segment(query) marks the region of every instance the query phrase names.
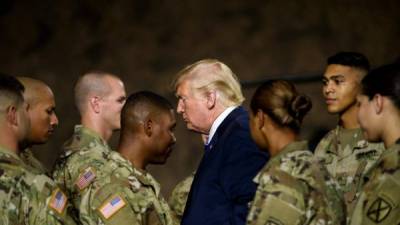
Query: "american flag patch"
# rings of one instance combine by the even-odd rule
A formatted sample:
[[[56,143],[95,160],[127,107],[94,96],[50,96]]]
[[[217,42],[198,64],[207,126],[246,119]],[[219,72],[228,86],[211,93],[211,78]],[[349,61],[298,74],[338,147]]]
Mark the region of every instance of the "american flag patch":
[[[108,219],[122,208],[127,204],[125,202],[121,197],[117,195],[108,200],[98,209],[103,217],[106,219]]]
[[[62,214],[66,205],[67,201],[67,198],[65,194],[58,188],[53,191],[49,204],[50,208],[51,208],[60,214]]]
[[[77,187],[78,187],[80,191],[87,187],[94,179],[96,176],[95,172],[94,171],[91,167],[89,167],[80,175],[75,183]]]

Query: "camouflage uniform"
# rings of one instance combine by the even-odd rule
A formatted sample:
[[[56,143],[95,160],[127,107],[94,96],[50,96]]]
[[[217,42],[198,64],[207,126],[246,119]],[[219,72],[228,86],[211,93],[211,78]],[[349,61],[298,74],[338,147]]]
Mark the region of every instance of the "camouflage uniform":
[[[343,224],[345,221],[343,204],[335,189],[336,187],[335,182],[331,179],[323,165],[314,160],[311,152],[307,150],[307,141],[290,143],[280,152],[270,160],[254,179],[254,182],[258,183],[257,191],[247,218],[247,224],[252,225],[281,224],[279,225],[320,224]]]
[[[31,149],[29,148],[28,148],[24,150],[19,154],[20,159],[27,165],[34,169],[34,173],[44,174],[48,174],[48,172],[46,168],[43,165],[34,155]]]
[[[88,205],[89,198],[91,197],[91,193],[88,188],[91,183],[103,176],[107,176],[109,172],[101,169],[106,162],[106,158],[111,154],[111,150],[105,141],[96,133],[80,125],[77,125],[71,138],[67,140],[63,147],[64,152],[56,162],[54,171],[53,172],[53,177],[57,184],[65,190],[68,197],[79,212],[79,218],[83,224],[97,224],[91,220]]]
[[[65,188],[74,205],[79,211],[79,216],[82,223],[87,224],[105,224],[109,225],[116,224],[120,225],[127,224],[149,224],[154,221],[161,221],[160,224],[168,225],[172,224],[168,206],[162,198],[159,192],[159,186],[149,174],[141,173],[134,169],[129,161],[125,160],[120,154],[111,150],[107,144],[99,135],[88,129],[78,125],[72,138],[64,144],[65,153],[56,164],[54,173],[54,177],[58,183]],[[157,218],[156,214],[159,215],[159,220]]]
[[[43,174],[36,174],[31,172],[32,168],[24,164],[22,160],[14,153],[5,149],[0,147],[0,224],[6,225],[27,224],[31,225],[76,224],[68,214],[70,207],[66,196],[55,184],[50,178]]]
[[[173,225],[177,224],[166,201],[165,201],[160,192],[160,186],[156,180],[147,172],[134,168],[130,162],[123,158],[120,154],[116,153],[111,156],[111,161],[104,167],[112,171],[109,177],[103,178],[101,187],[95,191],[95,198],[92,203],[92,208],[97,209],[96,213],[106,225],[136,224],[145,225],[150,224],[169,225]],[[104,210],[115,198],[122,202],[121,210],[115,209],[108,213]]]
[[[396,144],[392,146],[384,152],[379,160],[372,168],[363,179],[367,183],[363,187],[361,193],[354,210],[351,220],[351,225],[367,225],[378,224],[383,225],[396,224],[400,224],[400,140],[398,140]]]
[[[193,181],[195,173],[192,173],[191,175],[187,177],[179,183],[176,186],[172,192],[172,193],[169,199],[169,204],[174,215],[179,221],[181,221],[185,208],[187,200]]]
[[[348,215],[350,215],[359,194],[357,190],[361,184],[361,178],[371,167],[378,159],[384,150],[384,147],[382,143],[370,143],[363,139],[362,129],[344,129],[338,125],[334,130],[330,131],[320,142],[316,148],[314,155],[322,160],[331,176],[338,182],[347,208]]]

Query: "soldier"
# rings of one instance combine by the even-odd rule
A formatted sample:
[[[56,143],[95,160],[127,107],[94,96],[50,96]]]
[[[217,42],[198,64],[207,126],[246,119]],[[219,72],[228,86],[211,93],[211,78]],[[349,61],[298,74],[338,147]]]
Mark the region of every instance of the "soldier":
[[[172,225],[177,224],[174,219],[170,209],[160,192],[160,185],[151,175],[146,169],[149,164],[164,164],[171,153],[172,147],[176,141],[173,131],[176,123],[173,108],[167,100],[151,92],[143,91],[131,95],[127,100],[121,114],[121,132],[118,150],[119,154],[115,154],[105,166],[106,170],[113,170],[109,177],[105,177],[98,183],[101,187],[93,193],[95,197],[92,203],[91,207],[96,210],[95,216],[105,224],[110,225],[136,224],[141,225],[153,224],[168,225]]]
[[[66,196],[54,183],[50,178],[43,174],[32,173],[30,166],[25,164],[19,157],[21,146],[25,146],[24,144],[29,133],[30,125],[29,118],[27,114],[27,105],[24,101],[22,96],[24,89],[23,85],[14,78],[7,76],[0,76],[0,129],[1,133],[0,138],[0,218],[1,224],[7,225],[22,224],[46,224],[50,225],[55,224],[76,224],[68,215],[69,205]]]
[[[110,157],[112,151],[107,143],[113,132],[120,128],[120,112],[126,99],[124,86],[121,80],[115,76],[111,74],[103,72],[91,72],[82,76],[77,82],[75,88],[75,99],[78,110],[81,116],[81,125],[76,125],[73,136],[63,145],[64,151],[63,155],[57,160],[53,174],[55,180],[67,193],[73,204],[79,211],[79,217],[82,223],[87,224],[97,224],[98,221],[92,220],[90,204],[92,194],[91,186],[97,187],[96,182],[104,176],[109,176],[109,172],[104,167]]]
[[[352,216],[351,221],[351,225],[369,225],[378,224],[383,225],[396,224],[400,224],[400,90],[400,63],[383,66],[372,71],[362,80],[362,92],[357,98],[360,108],[358,114],[358,118],[367,140],[372,142],[383,141],[386,148],[380,158],[372,167],[364,177],[366,183],[363,187]]]
[[[365,76],[369,69],[369,63],[365,56],[359,53],[351,52],[340,52],[328,58],[327,62],[328,64],[323,79],[323,94],[326,100],[328,112],[339,116],[339,122],[336,128],[330,131],[320,142],[316,148],[315,155],[322,160],[332,177],[339,183],[340,189],[342,192],[349,216],[358,196],[357,189],[360,184],[360,179],[365,173],[379,157],[384,148],[382,144],[377,144],[369,143],[365,140],[361,130],[357,121],[357,115],[358,107],[356,103],[356,97],[360,90],[360,85],[361,79]]]
[[[279,224],[283,225],[298,224],[341,224],[345,222],[344,211],[341,200],[335,189],[333,182],[323,165],[314,160],[311,152],[307,150],[307,142],[298,140],[301,123],[305,115],[311,108],[311,100],[306,96],[299,94],[291,83],[281,80],[272,80],[265,83],[257,89],[251,101],[250,126],[252,136],[259,148],[270,153],[271,159],[253,180],[259,185],[246,221],[248,225]]]
[[[28,108],[28,113],[31,124],[31,128],[28,137],[27,146],[23,146],[24,150],[20,154],[21,159],[27,164],[31,166],[36,172],[41,174],[48,172],[39,160],[35,158],[31,150],[32,146],[46,143],[55,130],[55,128],[58,124],[58,119],[55,113],[55,101],[53,93],[49,86],[42,81],[26,77],[18,77],[17,79],[24,85],[25,89],[24,94],[24,98],[29,107]]]

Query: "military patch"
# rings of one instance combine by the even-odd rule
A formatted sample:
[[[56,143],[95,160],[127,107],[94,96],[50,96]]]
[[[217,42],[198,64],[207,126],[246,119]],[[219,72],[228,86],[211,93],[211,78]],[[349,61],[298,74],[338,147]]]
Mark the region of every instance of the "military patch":
[[[368,159],[370,160],[376,158],[378,156],[379,152],[377,150],[373,149],[371,150],[370,150],[362,152],[356,154],[356,158],[357,160]]]
[[[80,174],[80,175],[75,183],[75,184],[79,189],[80,191],[84,189],[95,179],[96,175],[94,171],[91,167],[88,167],[84,172]]]
[[[53,191],[49,204],[49,207],[56,211],[57,213],[62,214],[65,208],[67,202],[67,198],[65,194],[58,188]]]
[[[127,204],[125,202],[120,196],[116,195],[114,196],[103,203],[103,205],[98,208],[98,209],[102,216],[106,219],[108,219],[116,213]]]
[[[370,207],[367,212],[367,217],[371,220],[376,223],[379,223],[386,219],[389,215],[392,209],[392,206],[388,202],[381,198],[378,198]]]

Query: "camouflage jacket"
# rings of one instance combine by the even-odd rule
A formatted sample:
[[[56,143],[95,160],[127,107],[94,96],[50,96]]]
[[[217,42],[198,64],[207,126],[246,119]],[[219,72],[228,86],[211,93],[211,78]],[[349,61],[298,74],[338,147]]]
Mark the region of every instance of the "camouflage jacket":
[[[335,182],[329,177],[328,173],[322,164],[314,160],[311,152],[307,150],[307,142],[303,141],[289,144],[284,149],[271,159],[254,179],[254,182],[258,183],[258,187],[247,218],[247,224],[252,225],[279,224],[283,225],[318,224],[343,224],[345,221],[344,211],[341,200],[335,189]]]
[[[111,225],[133,224],[144,225],[173,225],[177,224],[166,201],[165,201],[160,192],[160,186],[156,180],[147,172],[134,168],[130,162],[122,157],[119,153],[111,155],[111,159],[105,167],[110,171],[112,171],[109,177],[104,177],[101,183],[101,187],[94,191],[95,198],[92,202],[92,208],[96,209],[96,215],[104,224]],[[114,201],[119,202],[116,206],[112,206]]]
[[[187,200],[191,187],[194,178],[195,172],[194,172],[176,185],[172,192],[168,202],[175,217],[180,221],[181,221],[185,208]]]
[[[140,173],[132,167],[131,163],[125,159],[118,153],[110,149],[104,140],[92,131],[81,126],[76,126],[74,136],[64,145],[65,153],[58,161],[53,174],[55,179],[61,186],[65,188],[74,205],[79,211],[79,218],[83,224],[105,224],[109,225],[116,224],[120,225],[129,224],[159,224],[168,225],[172,224],[172,217],[170,213],[169,208],[159,193],[159,186],[149,174],[139,176]]]
[[[367,182],[363,187],[361,193],[354,210],[351,220],[351,225],[367,225],[378,224],[383,225],[396,224],[400,224],[400,143],[399,141],[384,152],[381,157],[375,165],[370,169],[363,180]]]
[[[35,171],[33,171],[34,173],[45,174],[47,175],[48,173],[47,169],[44,166],[34,155],[31,149],[29,148],[28,148],[24,150],[19,154],[20,159],[25,163],[25,164],[30,166]]]
[[[104,166],[107,162],[109,156],[112,152],[106,142],[96,133],[80,125],[77,125],[71,138],[65,142],[63,148],[64,152],[56,162],[53,173],[53,177],[57,184],[64,190],[74,206],[79,212],[78,217],[83,224],[97,224],[90,216],[89,202],[92,194],[91,189],[98,187],[97,181],[102,179],[105,176],[109,176],[109,171],[105,170]],[[92,184],[95,187],[89,188]]]
[[[70,205],[65,194],[60,190],[50,178],[43,174],[31,173],[32,168],[24,164],[22,160],[17,155],[12,152],[0,147],[0,224],[5,225],[11,225],[22,224],[29,225],[76,224],[69,215]]]
[[[357,190],[359,189],[361,178],[371,167],[378,159],[384,150],[384,147],[382,143],[368,143],[363,137],[362,130],[358,129],[346,130],[339,126],[337,126],[335,130],[330,131],[320,142],[316,148],[315,152],[315,156],[322,160],[331,176],[337,181],[340,187],[340,191],[342,192],[347,209],[348,216],[350,215],[359,194]]]

